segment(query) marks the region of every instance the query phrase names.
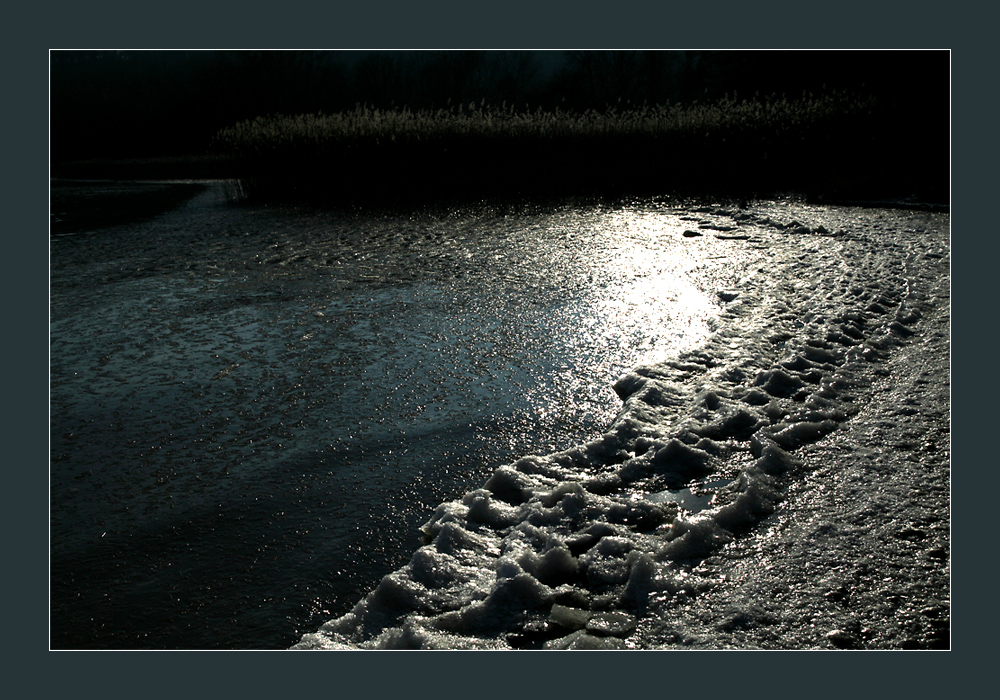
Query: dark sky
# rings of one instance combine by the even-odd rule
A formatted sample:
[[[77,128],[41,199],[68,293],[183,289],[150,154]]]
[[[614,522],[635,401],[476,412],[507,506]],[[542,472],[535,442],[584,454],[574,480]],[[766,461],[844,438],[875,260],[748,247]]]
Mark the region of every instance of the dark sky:
[[[218,130],[241,120],[275,113],[333,112],[352,108],[359,103],[380,107],[438,108],[471,101],[544,108],[599,109],[620,103],[712,101],[724,95],[819,94],[836,90],[874,94],[913,120],[935,130],[948,122],[950,54],[941,51],[556,51],[54,51],[50,54],[51,138],[53,160],[202,153]]]

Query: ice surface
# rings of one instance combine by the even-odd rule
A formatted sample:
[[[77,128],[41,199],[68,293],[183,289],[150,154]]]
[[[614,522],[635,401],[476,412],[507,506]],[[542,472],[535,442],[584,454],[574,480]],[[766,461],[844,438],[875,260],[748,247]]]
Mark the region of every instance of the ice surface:
[[[719,221],[737,221],[743,235],[719,236],[717,245],[764,245],[772,258],[767,270],[749,271],[737,289],[718,294],[727,306],[706,345],[624,375],[614,387],[624,407],[602,436],[565,452],[529,456],[497,469],[482,487],[439,507],[422,529],[425,543],[406,566],[388,576],[347,614],[304,636],[296,648],[471,648],[618,649],[693,645],[700,639],[691,630],[703,630],[700,644],[719,648],[733,645],[734,635],[757,630],[748,645],[800,647],[855,645],[864,634],[837,629],[811,636],[798,630],[816,626],[799,620],[776,642],[759,630],[781,628],[779,616],[755,604],[708,613],[697,602],[724,595],[728,584],[717,570],[738,565],[726,552],[761,546],[779,520],[800,529],[808,526],[807,514],[788,509],[788,502],[817,492],[816,473],[831,481],[830,467],[810,455],[835,448],[838,432],[853,433],[889,373],[892,360],[920,335],[921,307],[947,320],[946,265],[919,266],[928,250],[941,258],[947,245],[947,218],[859,211],[771,205],[749,213],[707,207],[701,229],[735,230]],[[843,507],[839,496],[823,501],[815,496],[812,517],[833,518]],[[946,359],[939,357],[929,371],[946,380]],[[764,579],[758,572],[746,575],[741,591]],[[692,246],[712,241],[684,230]],[[818,562],[836,548],[809,554]],[[887,632],[880,643],[891,646],[893,637]],[[947,598],[946,589],[927,595]]]

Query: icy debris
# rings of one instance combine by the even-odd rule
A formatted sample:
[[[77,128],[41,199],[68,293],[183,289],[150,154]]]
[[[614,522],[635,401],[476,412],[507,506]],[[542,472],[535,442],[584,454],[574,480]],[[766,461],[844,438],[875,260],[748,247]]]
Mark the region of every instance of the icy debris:
[[[500,467],[486,483],[484,488],[500,500],[512,505],[519,505],[524,502],[530,497],[531,489],[534,484],[531,478],[523,472],[525,468],[539,463],[526,458],[512,467]]]
[[[704,395],[703,400],[706,407],[711,410],[718,409],[721,404],[721,400],[718,394],[714,391],[707,391]]]
[[[755,604],[745,608],[731,607],[724,612],[724,620],[717,625],[718,630],[729,632],[742,629],[747,629],[763,625],[772,625],[775,621],[775,616]]]
[[[771,397],[762,391],[756,389],[752,389],[747,391],[742,400],[750,405],[759,406],[767,404],[771,401]]]
[[[493,528],[500,528],[515,524],[518,520],[518,510],[502,500],[494,499],[489,490],[481,489],[470,493],[463,498],[463,504],[468,505],[467,517],[468,521],[487,525]]]
[[[618,379],[613,386],[613,388],[620,399],[624,400],[636,393],[646,385],[649,379],[634,373],[629,373]]]
[[[597,637],[580,630],[562,638],[545,642],[543,648],[549,650],[606,650],[625,649],[624,644],[615,637]]]
[[[786,427],[780,425],[774,427],[781,428],[775,431],[773,427],[766,429],[765,434],[780,447],[786,450],[793,450],[807,443],[816,441],[834,430],[837,424],[831,420],[825,420],[820,422],[805,421],[791,424]]]
[[[916,322],[921,318],[921,312],[917,309],[908,307],[904,302],[897,310],[895,320],[901,324],[910,325]]]
[[[791,396],[804,387],[804,382],[797,377],[779,368],[775,368],[760,373],[753,383],[772,396],[782,398]]]
[[[621,612],[606,612],[593,615],[586,623],[586,628],[589,633],[598,636],[626,637],[636,630],[636,620],[634,616]]]
[[[693,433],[704,438],[712,440],[748,439],[755,432],[766,422],[760,415],[753,411],[731,404],[720,409],[721,416],[710,422],[691,428]]]
[[[808,234],[814,232],[810,228],[801,224],[797,221],[794,220],[784,225],[784,229],[786,233],[803,234]]]
[[[710,514],[699,514],[688,520],[677,520],[672,527],[670,534],[673,538],[657,551],[656,555],[658,559],[681,560],[689,560],[703,558],[716,550],[723,545],[732,541],[733,534],[719,525]]]
[[[888,326],[889,329],[898,335],[904,337],[912,336],[915,332],[897,321],[892,321]]]
[[[657,473],[670,475],[675,478],[679,478],[685,481],[709,472],[709,464],[712,456],[703,450],[689,446],[675,438],[670,440],[661,449],[657,450],[650,461],[650,465]]]
[[[814,362],[832,365],[840,365],[843,361],[843,354],[837,351],[825,348],[825,344],[814,340],[815,344],[811,343],[805,345],[802,349],[803,357],[807,360]]]
[[[558,604],[554,604],[550,610],[549,621],[556,625],[572,631],[583,629],[587,624],[591,615],[591,611],[566,606]]]
[[[858,647],[858,641],[856,637],[850,633],[846,631],[838,629],[834,629],[827,633],[826,637],[836,648],[847,649]]]
[[[726,530],[734,533],[755,523],[762,518],[771,514],[781,499],[780,487],[776,479],[760,468],[755,468],[744,471],[737,482],[733,482],[734,487],[723,490],[717,497],[724,504],[717,511],[714,518],[715,523]]]
[[[769,444],[762,447],[756,465],[762,472],[772,475],[780,475],[797,468],[801,466],[801,462],[793,457],[786,451],[772,444]]]

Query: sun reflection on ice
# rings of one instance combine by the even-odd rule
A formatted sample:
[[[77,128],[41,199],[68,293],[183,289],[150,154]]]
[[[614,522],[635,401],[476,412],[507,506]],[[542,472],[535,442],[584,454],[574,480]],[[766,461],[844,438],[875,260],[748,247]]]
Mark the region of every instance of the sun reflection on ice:
[[[680,241],[683,225],[672,217],[657,213],[623,211],[612,217],[610,223],[619,246],[606,260],[609,266],[605,274],[617,280],[615,284],[591,296],[589,313],[597,320],[604,341],[617,345],[629,345],[640,352],[634,358],[640,365],[660,362],[703,343],[711,331],[709,320],[718,313],[717,300],[696,285],[691,274],[704,252]]]

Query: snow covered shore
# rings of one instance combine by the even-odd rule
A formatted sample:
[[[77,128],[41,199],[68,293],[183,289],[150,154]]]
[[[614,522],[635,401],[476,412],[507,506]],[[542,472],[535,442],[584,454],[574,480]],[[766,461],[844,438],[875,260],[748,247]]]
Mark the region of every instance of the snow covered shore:
[[[638,368],[615,383],[624,408],[603,436],[562,453],[526,457],[498,469],[482,487],[439,507],[423,528],[424,544],[405,567],[387,576],[351,612],[306,635],[295,648],[577,649],[750,648],[781,649],[875,649],[948,648],[950,644],[949,502],[950,338],[949,222],[947,214],[812,206],[778,201],[743,210],[708,207],[691,211],[690,244],[724,240],[735,253],[708,261],[701,280],[725,305],[717,327],[706,345],[654,366]],[[769,264],[739,267],[739,246],[764,250]]]

